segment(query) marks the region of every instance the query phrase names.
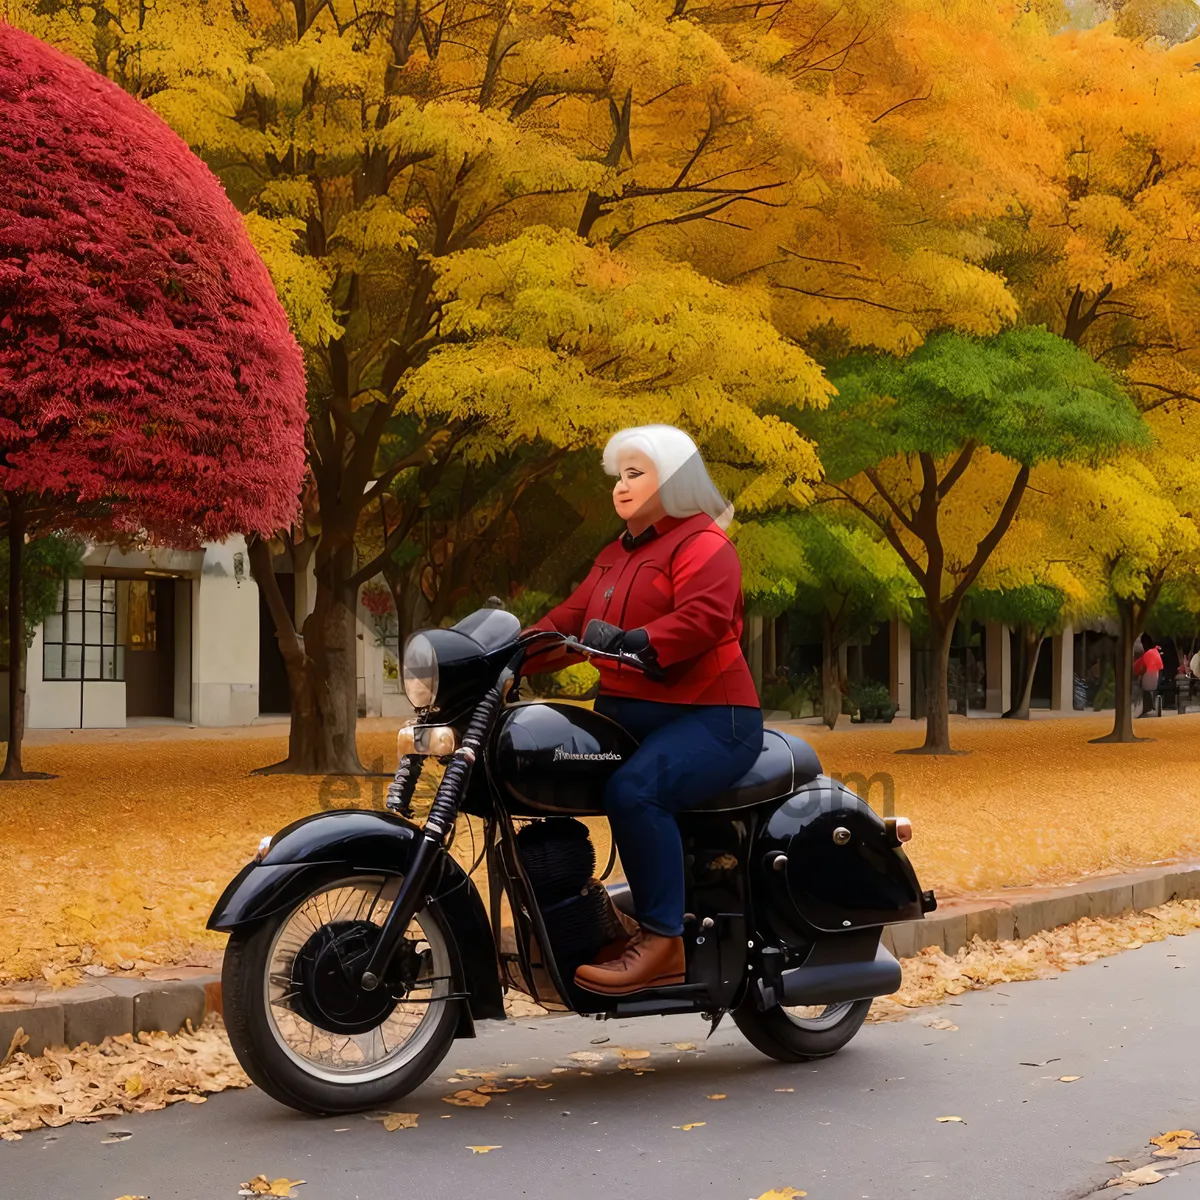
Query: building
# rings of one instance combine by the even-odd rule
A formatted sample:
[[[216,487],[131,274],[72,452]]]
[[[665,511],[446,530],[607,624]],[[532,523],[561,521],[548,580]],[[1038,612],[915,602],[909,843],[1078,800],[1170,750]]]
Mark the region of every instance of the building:
[[[27,728],[121,728],[131,723],[180,722],[201,726],[237,726],[288,713],[288,685],[271,618],[251,575],[245,541],[237,537],[193,551],[155,549],[126,552],[112,545],[91,545],[83,560],[83,577],[64,584],[59,612],[46,618],[28,651],[26,713]],[[364,715],[408,715],[398,678],[396,637],[379,628],[369,612],[360,608],[358,632],[359,711]],[[282,561],[276,564],[281,587],[300,621],[311,609],[316,589],[310,572],[296,580]]]

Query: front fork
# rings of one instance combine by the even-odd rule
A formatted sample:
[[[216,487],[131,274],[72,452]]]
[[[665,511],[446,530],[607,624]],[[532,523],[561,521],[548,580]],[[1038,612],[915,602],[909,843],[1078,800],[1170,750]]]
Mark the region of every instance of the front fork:
[[[466,791],[472,767],[483,747],[513,675],[507,668],[472,717],[460,747],[454,752],[442,778],[413,856],[359,981],[363,991],[374,991],[384,980],[413,918],[429,901],[429,886],[447,837],[455,826],[460,798]],[[423,763],[419,758],[414,771],[409,755],[401,760],[393,783],[389,788],[388,805],[403,810],[409,806]]]

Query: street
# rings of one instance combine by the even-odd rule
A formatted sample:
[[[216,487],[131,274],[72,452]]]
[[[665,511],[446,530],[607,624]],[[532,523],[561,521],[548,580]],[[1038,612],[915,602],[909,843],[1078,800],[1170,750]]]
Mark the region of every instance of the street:
[[[393,1108],[419,1114],[418,1128],[392,1132],[361,1116],[314,1120],[293,1114],[254,1089],[211,1096],[207,1103],[34,1134],[0,1148],[0,1195],[5,1200],[110,1200],[129,1193],[156,1199],[223,1200],[256,1174],[306,1180],[300,1200],[364,1200],[390,1196],[653,1200],[678,1196],[746,1200],[775,1188],[795,1187],[816,1200],[1066,1200],[1087,1196],[1123,1169],[1148,1162],[1148,1138],[1200,1121],[1200,1011],[1194,991],[1200,972],[1200,938],[1172,938],[1048,979],[969,994],[942,1008],[916,1010],[910,1020],[868,1025],[839,1057],[790,1067],[764,1059],[727,1023],[706,1043],[704,1025],[691,1017],[598,1023],[571,1017],[482,1027],[478,1041],[459,1042],[435,1078]],[[532,1076],[554,1085],[495,1094],[485,1109],[445,1105],[456,1068],[496,1070],[501,1078]],[[1200,1196],[1200,1164],[1164,1180],[1155,1195],[1171,1200]],[[617,1069],[617,1047],[652,1051],[629,1066],[654,1066],[651,1074]],[[604,1063],[583,1065],[565,1056],[576,1051],[605,1054]],[[125,1142],[101,1144],[116,1129],[133,1133]],[[952,1020],[958,1031],[930,1029],[936,1019]],[[1130,1165],[1106,1166],[1108,1156],[1128,1157]],[[694,1042],[697,1051],[676,1050],[676,1042]],[[467,1147],[499,1147],[482,1155]]]

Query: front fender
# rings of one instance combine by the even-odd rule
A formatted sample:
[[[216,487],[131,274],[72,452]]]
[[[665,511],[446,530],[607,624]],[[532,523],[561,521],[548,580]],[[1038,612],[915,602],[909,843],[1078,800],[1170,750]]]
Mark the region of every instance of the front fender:
[[[305,817],[278,832],[262,862],[247,864],[223,891],[207,923],[209,929],[227,932],[294,907],[321,884],[349,875],[405,875],[421,830],[400,817],[371,810],[344,809]],[[481,896],[461,866],[448,854],[442,854],[440,873],[433,881],[431,908],[436,906],[452,933],[454,958],[470,1001],[471,1015],[477,1019],[503,1019],[505,1015],[494,941]]]

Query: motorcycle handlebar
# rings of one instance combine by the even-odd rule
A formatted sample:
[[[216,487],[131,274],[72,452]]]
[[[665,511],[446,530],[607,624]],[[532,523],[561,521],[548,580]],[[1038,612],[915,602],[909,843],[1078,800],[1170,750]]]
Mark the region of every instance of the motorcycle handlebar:
[[[563,634],[557,631],[545,630],[537,630],[531,636],[522,639],[522,645],[527,646],[540,639],[559,639],[566,649],[579,654],[585,658],[598,658],[625,664],[648,675],[648,665],[634,655],[622,652],[602,651],[584,644],[574,635]]]

